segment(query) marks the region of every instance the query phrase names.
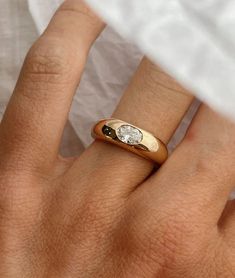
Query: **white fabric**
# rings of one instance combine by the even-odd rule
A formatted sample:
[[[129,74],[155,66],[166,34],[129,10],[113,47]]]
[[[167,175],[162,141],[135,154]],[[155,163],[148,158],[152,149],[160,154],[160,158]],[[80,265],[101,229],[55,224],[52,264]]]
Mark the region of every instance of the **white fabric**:
[[[234,15],[235,7],[235,1],[231,0],[151,0],[85,0],[89,3],[98,11],[107,22],[122,34],[136,42],[142,50],[159,63],[170,73],[189,88],[199,97],[224,113],[235,118],[235,38],[234,34],[235,26],[235,19]]]

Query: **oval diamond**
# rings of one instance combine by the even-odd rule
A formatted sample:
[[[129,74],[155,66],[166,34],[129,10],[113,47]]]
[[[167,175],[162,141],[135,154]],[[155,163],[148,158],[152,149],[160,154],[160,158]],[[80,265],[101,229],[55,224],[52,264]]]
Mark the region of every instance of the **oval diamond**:
[[[134,127],[130,125],[123,125],[119,127],[116,132],[118,139],[124,143],[132,145],[136,145],[140,143],[141,142],[143,138],[143,134],[142,133],[139,129]]]

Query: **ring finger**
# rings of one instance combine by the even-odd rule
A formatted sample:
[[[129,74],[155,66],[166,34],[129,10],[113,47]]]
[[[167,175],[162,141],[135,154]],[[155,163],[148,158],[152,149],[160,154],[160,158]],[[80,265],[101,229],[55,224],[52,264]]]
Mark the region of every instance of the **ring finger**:
[[[167,144],[189,107],[194,98],[187,92],[169,76],[154,65],[145,57],[141,63],[113,115],[115,117],[144,129],[150,132]],[[77,172],[77,168],[83,169],[82,173],[87,173],[94,176],[96,172],[98,176],[105,170],[107,174],[104,178],[107,182],[103,180],[103,184],[109,185],[112,192],[113,188],[110,185],[110,180],[119,182],[115,186],[117,190],[122,189],[127,192],[140,183],[150,174],[154,167],[153,163],[132,153],[122,149],[116,146],[99,141],[95,141],[79,160],[74,165],[69,173],[74,177],[73,173]]]

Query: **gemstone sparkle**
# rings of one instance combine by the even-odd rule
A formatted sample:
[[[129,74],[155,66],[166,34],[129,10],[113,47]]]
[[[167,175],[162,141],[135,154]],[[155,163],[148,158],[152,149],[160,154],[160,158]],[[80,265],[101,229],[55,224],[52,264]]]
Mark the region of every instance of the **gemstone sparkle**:
[[[123,125],[119,127],[116,132],[118,139],[124,143],[131,145],[135,145],[139,144],[142,140],[143,139],[143,135],[141,131],[137,128],[134,127],[130,125]]]

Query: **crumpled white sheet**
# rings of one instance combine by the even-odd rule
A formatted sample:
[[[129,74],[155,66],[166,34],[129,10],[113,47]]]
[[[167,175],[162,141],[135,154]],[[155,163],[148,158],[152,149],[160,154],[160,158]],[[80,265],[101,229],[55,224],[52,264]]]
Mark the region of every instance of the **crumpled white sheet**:
[[[86,0],[94,9],[98,11],[107,22],[122,34],[135,41],[142,50],[165,68],[170,73],[183,84],[194,92],[202,100],[208,103],[222,112],[235,118],[235,38],[234,34],[235,26],[235,1],[229,0],[160,0]]]

